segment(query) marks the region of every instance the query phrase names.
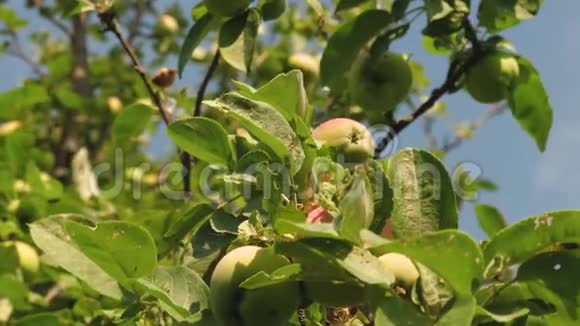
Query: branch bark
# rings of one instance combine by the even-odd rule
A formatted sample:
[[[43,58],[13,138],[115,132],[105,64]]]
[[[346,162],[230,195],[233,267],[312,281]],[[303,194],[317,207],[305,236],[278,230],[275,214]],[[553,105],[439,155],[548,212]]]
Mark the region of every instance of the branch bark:
[[[74,90],[81,98],[86,99],[91,97],[91,90],[89,82],[88,55],[88,46],[87,42],[88,26],[87,15],[83,13],[73,17],[73,30],[70,38],[71,42],[71,48],[73,59],[71,78]],[[62,126],[62,133],[55,154],[55,165],[54,174],[62,180],[67,180],[70,175],[70,166],[73,155],[78,148],[78,132],[83,128],[77,124],[77,114],[73,111],[65,111]]]
[[[457,58],[450,64],[445,81],[440,87],[433,89],[429,98],[415,111],[411,114],[401,119],[394,124],[390,133],[377,144],[375,151],[375,158],[379,158],[384,149],[387,147],[394,137],[401,133],[404,129],[415,121],[424,114],[436,104],[438,100],[448,93],[456,90],[456,85],[459,80],[467,70],[481,59],[482,53],[480,45],[475,30],[467,17],[463,22],[463,28],[472,46],[470,56],[463,62],[459,62]]]
[[[99,14],[99,17],[102,23],[105,27],[105,31],[112,32],[120,43],[131,60],[135,70],[142,80],[152,100],[158,109],[163,120],[166,125],[169,125],[170,119],[168,112],[162,102],[161,96],[154,88],[154,87],[148,78],[145,70],[132,47],[121,31],[115,13],[111,11]]]
[[[478,118],[469,124],[474,131],[479,129],[492,118],[504,112],[508,108],[504,103],[499,105],[493,106],[485,112]],[[441,149],[445,152],[449,152],[455,149],[461,145],[466,138],[459,135],[455,135],[455,137],[449,141],[444,144]]]

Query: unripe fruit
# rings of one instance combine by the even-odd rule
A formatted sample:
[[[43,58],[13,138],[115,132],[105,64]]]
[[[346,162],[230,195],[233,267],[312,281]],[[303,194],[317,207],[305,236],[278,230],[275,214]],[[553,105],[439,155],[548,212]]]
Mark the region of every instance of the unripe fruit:
[[[511,55],[500,52],[494,52],[486,56],[473,66],[466,74],[466,88],[469,94],[477,101],[483,103],[493,103],[498,102],[508,97],[509,93],[514,82],[519,75],[519,66],[517,60]]]
[[[6,136],[12,134],[22,126],[22,122],[18,120],[14,120],[10,121],[7,121],[1,124],[0,127],[0,136]]]
[[[345,162],[352,163],[362,163],[372,158],[374,154],[374,142],[371,134],[363,124],[353,120],[345,118],[336,118],[325,122],[318,126],[312,133],[313,138],[317,141],[332,147],[336,148],[338,155],[344,155]]]
[[[412,85],[412,72],[410,67],[406,60],[402,55],[396,53],[388,52],[381,57],[374,59],[368,55],[362,55],[355,63],[348,82],[351,97],[354,103],[360,105],[365,111],[369,111],[370,114],[383,113],[394,108],[407,97]]]
[[[210,13],[217,16],[228,17],[232,17],[241,12],[245,10],[250,4],[253,0],[203,0],[206,7]]]
[[[380,256],[379,259],[386,271],[390,272],[395,278],[396,282],[406,288],[411,288],[415,283],[419,277],[419,273],[415,265],[409,258],[404,255],[397,253],[387,253],[387,254]]]
[[[176,33],[179,29],[179,24],[175,17],[171,15],[167,14],[162,14],[159,18],[159,26],[165,31],[171,33]]]
[[[255,246],[244,246],[231,251],[219,261],[212,275],[210,283],[210,303],[213,315],[220,324],[226,326],[279,326],[286,325],[288,320],[299,306],[299,289],[297,283],[285,283],[252,290],[239,288],[239,284],[256,273],[262,271],[269,273],[290,263],[288,259],[271,251]]]
[[[283,14],[286,9],[286,0],[269,0],[265,3],[264,3],[260,9],[262,17],[265,21],[269,20],[273,20],[279,18]]]
[[[109,108],[109,109],[112,113],[116,114],[122,110],[123,104],[121,100],[116,96],[111,96],[107,98],[107,104]]]
[[[13,246],[15,247],[18,256],[19,264],[23,271],[31,273],[35,273],[38,271],[40,263],[38,254],[34,248],[28,244],[24,242],[18,241],[9,241],[2,243],[2,246],[8,247]]]
[[[157,86],[161,88],[167,88],[171,86],[174,82],[177,75],[177,70],[172,68],[162,67],[155,74],[152,78],[153,83]]]

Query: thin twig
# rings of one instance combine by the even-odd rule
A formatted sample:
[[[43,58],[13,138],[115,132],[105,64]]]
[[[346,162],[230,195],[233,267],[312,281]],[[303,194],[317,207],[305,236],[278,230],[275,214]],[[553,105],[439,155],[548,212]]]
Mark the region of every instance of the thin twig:
[[[399,134],[408,126],[424,114],[436,104],[439,99],[449,92],[456,90],[458,81],[469,68],[480,60],[482,55],[479,42],[475,31],[468,18],[465,18],[463,25],[466,35],[472,46],[471,54],[465,62],[460,62],[456,59],[450,64],[445,82],[439,87],[433,90],[430,97],[413,113],[401,119],[394,124],[390,133],[379,142],[375,150],[375,157],[379,158],[383,151],[389,144],[395,136]]]
[[[33,72],[37,77],[43,77],[44,73],[39,62],[38,62],[32,58],[24,51],[19,38],[14,32],[10,32],[11,41],[10,45],[11,49],[6,52],[8,54],[20,60],[29,65]]]
[[[157,107],[163,120],[166,125],[170,125],[170,118],[168,113],[163,104],[160,94],[155,90],[148,77],[145,71],[145,69],[140,62],[129,42],[121,32],[114,12],[110,11],[98,15],[105,28],[105,30],[113,33],[121,44],[132,61],[135,70],[141,78],[152,100]],[[182,177],[184,192],[184,199],[188,199],[191,194],[191,184],[190,180],[191,174],[191,157],[186,152],[179,148],[178,149],[181,163],[183,168]]]
[[[473,130],[478,130],[482,128],[484,124],[494,117],[504,112],[508,108],[504,103],[500,105],[492,106],[477,119],[470,123],[469,127]],[[453,139],[444,144],[441,149],[445,152],[449,152],[454,149],[455,149],[461,145],[465,139],[465,137],[461,135],[456,135]]]
[[[201,113],[202,103],[204,99],[207,88],[212,77],[219,64],[221,56],[219,49],[218,49],[215,54],[206,74],[203,80],[197,93],[195,108],[193,114],[195,116],[200,116]]]
[[[66,35],[70,37],[72,34],[72,32],[69,26],[68,26],[62,21],[56,18],[53,12],[47,7],[40,7],[39,9],[39,13],[41,17],[43,17],[54,26],[58,29],[60,30]]]
[[[99,14],[99,17],[102,23],[105,27],[105,31],[109,31],[114,34],[132,61],[135,70],[141,78],[151,98],[158,109],[163,120],[166,125],[169,125],[170,121],[170,117],[163,104],[160,94],[154,88],[148,78],[144,67],[143,67],[133,49],[125,37],[120,30],[119,25],[114,12],[110,11]]]
[[[200,116],[201,114],[202,103],[204,99],[207,88],[212,77],[217,67],[218,67],[221,55],[218,48],[215,54],[213,59],[203,80],[197,93],[196,102],[193,114],[195,116]],[[183,151],[180,154],[181,163],[184,169],[183,173],[183,177],[184,191],[187,199],[191,194],[191,170],[192,158],[187,152]]]

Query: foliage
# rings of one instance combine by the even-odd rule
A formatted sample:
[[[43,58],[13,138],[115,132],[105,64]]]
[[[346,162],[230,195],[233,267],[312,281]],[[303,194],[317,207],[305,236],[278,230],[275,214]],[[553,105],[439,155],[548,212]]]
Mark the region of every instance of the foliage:
[[[517,76],[505,83],[498,107],[507,106],[523,130],[544,150],[552,123],[552,109],[537,68],[498,34],[538,14],[543,0],[498,1],[430,0],[303,1],[259,0],[242,7],[226,8],[229,2],[208,0],[159,5],[151,1],[86,0],[45,2],[29,0],[26,7],[55,28],[29,33],[23,28],[31,24],[6,2],[0,0],[0,29],[7,42],[0,47],[0,55],[12,55],[31,65],[34,76],[0,95],[0,212],[0,323],[11,325],[158,325],[216,325],[211,307],[217,289],[209,287],[213,271],[228,251],[254,245],[285,262],[258,272],[252,257],[230,257],[220,272],[219,285],[227,290],[229,319],[262,325],[269,312],[255,313],[261,302],[247,298],[285,297],[280,289],[300,289],[300,308],[292,309],[284,325],[577,325],[580,321],[580,297],[576,279],[580,264],[580,210],[549,212],[508,225],[498,208],[485,204],[476,205],[476,217],[489,239],[480,243],[458,229],[461,204],[473,192],[496,189],[489,180],[471,180],[467,173],[451,174],[445,166],[445,153],[471,134],[480,122],[456,129],[457,142],[427,149],[404,148],[385,158],[382,152],[407,127],[422,117],[432,123],[446,109],[441,97],[464,89],[464,79],[480,61],[499,52],[518,63]],[[359,57],[380,58],[423,17],[424,46],[433,54],[449,56],[449,68],[444,83],[431,90],[420,63],[401,53],[412,72],[411,92],[406,86],[399,102],[385,105],[383,114],[367,112],[354,103],[349,82]],[[312,138],[312,127],[338,116],[392,128],[386,137],[377,136],[375,157],[353,163],[345,162],[343,152]],[[420,278],[399,276],[378,257],[390,253],[402,254],[411,260]],[[173,84],[175,76],[203,75],[196,95]],[[147,149],[148,137],[170,139],[175,148],[167,156]],[[340,144],[358,143],[357,133],[344,130]],[[39,51],[38,61],[21,48],[23,38]],[[149,75],[148,70],[170,61],[177,67]],[[404,105],[420,100],[422,104],[406,117]],[[35,250],[18,250],[15,241],[34,245]],[[40,255],[40,269],[30,268]],[[99,49],[88,53],[88,43]],[[204,3],[214,3],[210,13]]]

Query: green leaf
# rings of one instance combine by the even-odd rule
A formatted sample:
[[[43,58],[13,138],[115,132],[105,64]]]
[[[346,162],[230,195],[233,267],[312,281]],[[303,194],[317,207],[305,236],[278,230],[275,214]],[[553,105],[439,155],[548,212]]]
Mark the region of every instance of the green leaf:
[[[40,313],[36,314],[31,314],[24,317],[16,321],[13,325],[18,326],[39,326],[37,325],[46,326],[58,326],[62,325],[62,324],[58,317],[55,313]]]
[[[35,139],[33,134],[18,131],[5,138],[4,148],[5,152],[5,158],[13,173],[13,175],[17,177],[23,175],[28,162],[32,156],[32,150],[34,147]]]
[[[49,100],[48,94],[45,87],[36,83],[31,82],[27,82],[24,86],[0,93],[0,119],[5,120],[11,120],[18,119],[23,110],[40,103],[48,102]]]
[[[339,204],[341,215],[338,220],[339,225],[338,229],[340,234],[345,238],[356,243],[360,244],[360,231],[368,228],[372,224],[374,215],[374,193],[370,183],[366,175],[363,171],[357,171],[354,176],[351,186],[342,199]]]
[[[420,236],[442,229],[457,228],[458,222],[458,212],[456,202],[456,196],[449,176],[443,164],[434,156],[426,151],[414,149],[403,149],[388,161],[387,175],[393,191],[393,209],[391,218],[394,236],[398,238],[406,238]]]
[[[380,10],[368,10],[355,18],[343,24],[332,36],[329,40],[321,60],[320,69],[320,75],[322,84],[330,87],[333,93],[340,93],[346,86],[346,75],[354,62],[358,53],[369,41],[392,23],[391,15],[388,12]]]
[[[334,227],[331,223],[325,223],[311,224],[296,222],[285,219],[276,219],[274,224],[274,228],[278,234],[291,234],[296,235],[301,238],[315,237],[316,238],[339,238],[338,234]]]
[[[476,242],[466,234],[462,232],[454,230],[446,230],[428,234],[420,238],[395,241],[375,247],[370,249],[372,253],[378,256],[391,252],[399,252],[421,263],[440,276],[459,294],[472,296],[472,288],[483,280],[484,263],[482,254]]]
[[[244,46],[244,55],[245,71],[249,73],[251,71],[255,48],[257,42],[258,32],[259,27],[261,23],[261,16],[259,10],[255,8],[251,8],[248,12],[246,23],[244,30],[243,36],[244,38],[243,42]]]
[[[112,130],[112,136],[113,140],[117,146],[127,146],[131,139],[141,134],[150,120],[154,109],[148,105],[140,103],[136,103],[124,108],[123,108],[113,123]]]
[[[425,313],[434,318],[435,319],[443,312],[444,312],[448,305],[454,298],[454,292],[439,275],[433,272],[422,264],[417,263],[416,266],[420,273],[420,277],[417,283],[417,290],[420,301]]]
[[[507,222],[501,212],[495,207],[490,205],[484,204],[477,204],[474,209],[475,209],[475,214],[478,220],[480,226],[490,239],[498,232],[507,226]]]
[[[254,100],[259,101],[267,102],[279,111],[288,121],[292,121],[295,115],[297,115],[302,118],[306,116],[306,112],[308,109],[308,101],[304,85],[302,72],[299,70],[293,70],[289,72],[280,74],[263,86],[256,90],[249,88],[240,89],[240,94]]]
[[[178,242],[185,238],[188,234],[192,233],[194,234],[210,219],[210,215],[216,210],[212,206],[206,203],[199,203],[188,211],[184,216],[171,226],[168,232],[163,237],[173,239]]]
[[[8,30],[15,31],[27,25],[28,21],[20,18],[15,10],[11,8],[7,5],[0,5],[0,22],[3,22],[6,26]]]
[[[170,124],[167,130],[168,136],[181,148],[193,156],[198,158],[208,163],[219,164],[223,166],[232,166],[235,162],[234,153],[228,138],[227,131],[215,120],[203,117],[195,117],[178,120]]]
[[[509,323],[514,321],[519,318],[526,316],[529,312],[529,308],[519,308],[512,312],[508,313],[496,314],[491,312],[480,306],[477,306],[476,311],[476,318],[478,322],[491,322],[493,321],[501,323]]]
[[[478,16],[480,24],[486,28],[490,32],[495,34],[507,28],[512,27],[518,24],[522,21],[532,18],[538,13],[540,8],[543,3],[543,0],[513,0],[509,1],[499,0],[482,0],[479,7]]]
[[[337,5],[335,11],[336,12],[343,11],[341,10],[346,10],[359,6],[368,2],[370,1],[368,0],[340,0]]]
[[[63,193],[63,188],[62,184],[51,176],[45,173],[41,173],[35,163],[29,162],[26,168],[26,182],[30,185],[32,194],[37,194],[50,201],[57,200],[61,198]]]
[[[377,161],[372,161],[369,163],[373,168],[371,173],[370,171],[368,176],[373,184],[374,194],[374,217],[369,229],[377,234],[381,234],[389,218],[391,218],[393,206],[393,193],[383,167],[384,160]]]
[[[215,232],[222,233],[227,233],[237,235],[239,226],[242,221],[235,216],[229,213],[222,209],[217,209],[211,216],[210,220],[210,224],[212,228]]]
[[[452,34],[461,28],[463,20],[469,13],[470,0],[427,0],[425,3],[425,11],[427,16],[428,24],[423,31],[424,35],[435,36],[433,37],[446,36]]]
[[[425,315],[421,313],[417,306],[406,300],[397,296],[389,296],[381,300],[375,312],[375,325],[380,326],[391,326],[406,325],[423,326],[432,325],[432,323]]]
[[[258,10],[254,8],[244,14],[236,16],[224,23],[220,29],[218,43],[223,59],[233,67],[241,71],[249,72],[253,61],[254,51],[257,36],[258,28],[261,22],[261,18]]]
[[[191,314],[201,312],[209,307],[209,288],[197,273],[184,266],[157,266],[150,275],[137,279],[136,282],[142,291],[155,297],[159,300],[163,309],[178,321],[183,321],[189,318]]]
[[[545,150],[550,130],[552,126],[553,118],[553,111],[549,102],[549,98],[537,71],[533,66],[530,61],[522,57],[518,57],[518,61],[520,70],[520,74],[510,95],[508,101],[512,114],[521,126],[534,140],[541,152]]]
[[[157,251],[153,238],[143,227],[125,222],[117,221],[104,221],[92,226],[68,220],[64,222],[65,229],[67,233],[85,255],[91,259],[112,277],[121,282],[131,278],[137,278],[149,274],[157,264]]]
[[[96,10],[94,4],[89,2],[79,1],[79,3],[69,11],[68,11],[66,15],[70,17],[82,13],[91,11]]]
[[[6,274],[2,274],[0,277],[0,298],[8,298],[14,309],[19,310],[27,310],[32,309],[28,301],[29,290],[25,284],[21,281],[17,279],[15,275]],[[4,256],[3,258],[3,265],[4,263]]]
[[[320,276],[331,277],[337,280],[346,280],[340,271],[345,271],[361,281],[368,284],[374,284],[388,287],[394,283],[394,277],[385,270],[381,262],[367,250],[359,247],[354,246],[350,243],[341,239],[319,238],[306,238],[292,242],[280,242],[275,245],[277,252],[294,257],[299,257],[301,262],[303,258],[309,261],[316,261],[317,267],[315,273],[320,273]],[[328,275],[328,271],[334,272]]]
[[[32,238],[37,246],[43,251],[45,261],[52,265],[59,266],[86,283],[89,287],[106,296],[119,300],[122,298],[121,288],[117,282],[91,259],[85,256],[65,231],[64,224],[67,220],[72,218],[83,219],[80,215],[57,215],[39,220],[30,225],[30,231]]]
[[[580,211],[557,211],[531,217],[518,222],[498,232],[488,243],[484,249],[484,253],[486,262],[490,262],[495,256],[501,256],[505,258],[507,263],[515,264],[523,261],[533,256],[537,253],[553,245],[566,242],[580,242]]]
[[[530,309],[530,314],[539,319],[543,325],[577,325],[580,320],[580,287],[576,281],[580,264],[580,252],[576,251],[545,252],[523,263],[518,270],[518,274],[514,282],[501,290],[490,304],[485,308],[497,314],[506,313],[506,309],[525,308]]]
[[[309,7],[311,7],[314,11],[320,17],[324,17],[326,12],[324,7],[319,0],[305,0]]]
[[[213,20],[213,17],[209,14],[205,14],[198,20],[195,23],[190,29],[181,48],[178,60],[178,71],[180,78],[181,78],[186,65],[191,59],[192,54],[195,49],[201,42],[211,29]]]
[[[302,270],[300,264],[291,264],[279,268],[270,274],[261,271],[255,274],[244,281],[239,285],[240,288],[249,289],[251,290],[264,287],[269,286],[290,282],[294,282],[298,280]]]
[[[254,101],[237,93],[226,93],[217,99],[212,101],[203,101],[206,105],[219,110],[237,120],[256,138],[269,147],[272,152],[280,162],[290,161],[290,171],[293,176],[300,169],[304,161],[305,155],[300,142],[297,136],[282,114],[267,103],[258,101]]]

